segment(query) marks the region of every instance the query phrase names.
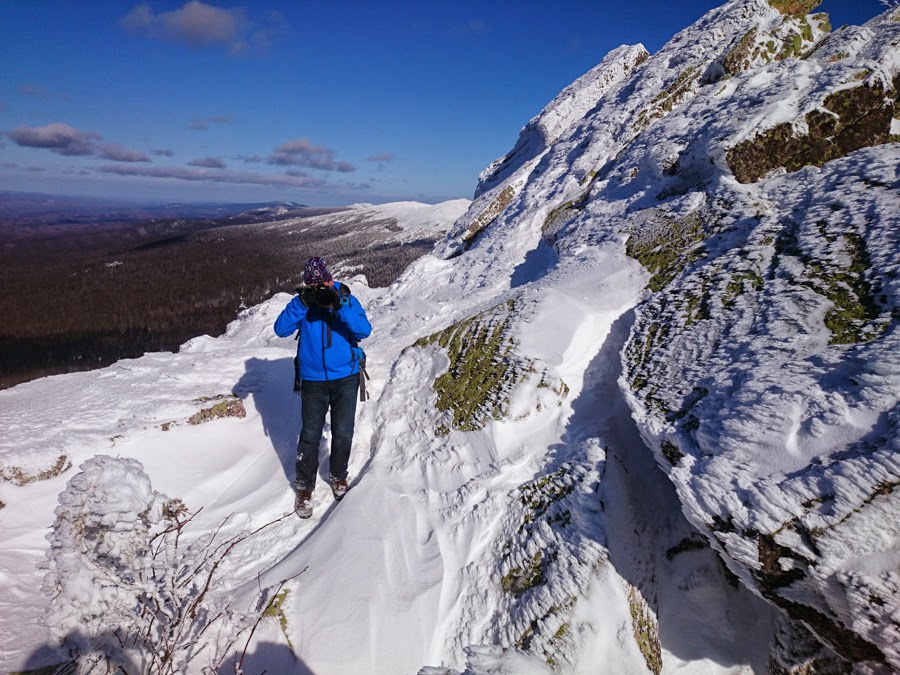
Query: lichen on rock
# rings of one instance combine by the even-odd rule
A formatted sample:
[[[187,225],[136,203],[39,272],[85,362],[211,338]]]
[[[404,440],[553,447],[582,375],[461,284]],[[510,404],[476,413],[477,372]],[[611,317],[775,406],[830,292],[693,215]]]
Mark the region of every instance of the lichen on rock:
[[[807,166],[819,166],[857,150],[891,142],[891,122],[894,112],[894,102],[885,96],[885,91],[878,81],[870,86],[862,85],[840,90],[828,95],[822,103],[823,110],[813,110],[805,115],[806,133],[798,134],[791,123],[778,124],[765,132],[738,144],[727,152],[728,165],[739,182],[747,183],[755,182],[774,169],[783,168],[790,173]],[[900,90],[900,74],[893,81],[893,96]]]
[[[791,16],[802,16],[808,14],[814,9],[820,5],[822,0],[768,0],[769,5],[783,14]]]
[[[662,671],[662,651],[659,639],[657,618],[647,602],[635,587],[629,586],[628,600],[632,623],[632,629],[635,640],[649,670],[656,675]]]
[[[423,347],[435,344],[446,350],[449,361],[449,369],[436,379],[433,386],[438,396],[436,404],[438,409],[450,413],[452,427],[465,432],[482,429],[488,420],[500,418],[506,410],[509,393],[529,367],[531,363],[514,355],[515,342],[509,333],[510,321],[516,310],[516,302],[511,300],[484,312],[457,323],[437,333],[416,342],[416,346]]]
[[[504,634],[503,643],[540,656],[559,670],[577,663],[577,643],[572,640],[582,628],[584,619],[573,612],[579,595],[586,591],[598,568],[605,562],[607,553],[602,541],[602,513],[596,487],[605,468],[605,454],[593,438],[578,449],[579,459],[571,461],[522,485],[510,495],[510,503],[520,515],[519,524],[514,519],[509,521],[505,535],[499,542],[501,553],[496,578],[504,592],[503,604],[497,611],[503,616]]]
[[[215,400],[220,400],[221,402],[200,411],[187,420],[188,424],[195,425],[211,421],[211,420],[229,417],[233,417],[242,418],[246,416],[246,411],[241,399],[233,395],[220,395],[215,397],[199,399],[196,402],[209,402]]]
[[[481,213],[470,223],[462,237],[466,245],[470,245],[475,238],[486,228],[496,220],[509,204],[515,194],[515,188],[511,185],[507,185]]]
[[[653,121],[664,117],[677,106],[686,100],[695,92],[699,85],[700,73],[698,66],[689,66],[678,74],[672,83],[656,96],[647,107],[640,111],[634,127],[634,132],[639,133],[649,126]]]
[[[12,483],[20,487],[32,483],[51,479],[60,475],[72,467],[72,464],[67,455],[61,455],[56,458],[54,463],[41,470],[30,470],[15,466],[0,467],[0,480]]]
[[[626,255],[638,261],[653,274],[648,285],[651,290],[658,291],[664,288],[688,265],[704,255],[702,247],[698,246],[706,237],[708,224],[703,212],[697,212],[681,217],[674,217],[661,210],[649,213],[640,225],[627,229]]]

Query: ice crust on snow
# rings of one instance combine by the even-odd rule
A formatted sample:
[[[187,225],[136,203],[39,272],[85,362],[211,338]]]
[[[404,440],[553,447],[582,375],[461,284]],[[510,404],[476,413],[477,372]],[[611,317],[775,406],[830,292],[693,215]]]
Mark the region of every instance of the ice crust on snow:
[[[900,24],[885,15],[827,36],[813,26],[805,58],[752,59],[745,69],[727,74],[726,57],[748,36],[796,35],[802,21],[781,15],[764,0],[735,0],[713,10],[644,61],[641,47],[619,48],[527,125],[515,150],[483,172],[478,195],[433,253],[413,263],[390,289],[354,288],[373,320],[373,337],[366,341],[373,399],[359,410],[350,494],[336,507],[324,485],[316,491],[313,521],[292,521],[245,544],[228,570],[236,598],[250,602],[260,586],[310,568],[293,587],[286,623],[296,655],[314,672],[541,672],[549,661],[558,672],[647,672],[659,653],[663,672],[763,672],[772,662],[815,668],[790,642],[807,629],[869,673],[900,667],[898,643],[898,391],[898,144],[888,143],[790,173],[781,169],[753,183],[737,183],[727,161],[730,149],[785,122],[803,135],[805,117],[834,92],[880,83],[886,94],[900,69]],[[235,530],[270,520],[291,508],[290,481],[299,414],[290,393],[292,345],[273,337],[270,326],[289,296],[280,295],[243,313],[222,338],[198,338],[177,354],[150,354],[103,370],[38,381],[1,393],[5,461],[70,454],[76,461],[114,451],[140,460],[157,487],[207,507],[198,524],[212,529],[224,513],[236,512]],[[503,359],[535,367],[511,385],[505,413],[478,430],[435,433],[447,414],[438,409],[434,381],[449,368],[448,348],[414,343],[511,301],[516,307]],[[20,488],[0,483],[0,537],[21,559],[0,551],[3,568],[17,571],[0,593],[2,631],[36,647],[14,626],[42,610],[25,567],[44,551],[33,533],[47,527],[64,477]],[[196,398],[234,391],[245,399],[247,418],[161,431],[161,424],[196,413]],[[21,665],[24,655],[4,639],[4,664]],[[568,389],[562,397],[541,385],[543,373]],[[288,648],[276,628],[265,639]],[[380,215],[418,208],[385,205]]]

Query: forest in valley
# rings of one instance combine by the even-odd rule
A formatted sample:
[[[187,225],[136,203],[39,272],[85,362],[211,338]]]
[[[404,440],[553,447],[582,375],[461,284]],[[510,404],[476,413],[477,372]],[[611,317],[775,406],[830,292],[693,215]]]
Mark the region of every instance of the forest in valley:
[[[293,292],[302,282],[303,262],[312,255],[323,256],[337,277],[362,273],[373,288],[390,285],[409,263],[432,249],[436,235],[411,241],[395,236],[399,229],[392,220],[368,221],[352,210],[298,208],[267,222],[265,213],[215,218],[154,218],[132,221],[121,218],[79,218],[66,222],[44,218],[39,223],[25,218],[0,218],[0,352],[0,389],[48,375],[96,368],[153,351],[177,351],[180,344],[200,334],[220,335],[241,309],[257,304],[279,292]],[[330,218],[316,218],[331,212]]]

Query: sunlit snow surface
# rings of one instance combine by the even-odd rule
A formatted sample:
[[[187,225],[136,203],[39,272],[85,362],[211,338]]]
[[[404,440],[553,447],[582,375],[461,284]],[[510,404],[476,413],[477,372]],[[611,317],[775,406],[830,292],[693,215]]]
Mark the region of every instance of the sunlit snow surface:
[[[765,640],[769,617],[751,597],[729,588],[710,550],[691,552],[670,565],[659,565],[663,552],[689,533],[674,499],[638,438],[616,387],[618,349],[628,332],[621,316],[645,279],[637,264],[603,251],[587,253],[569,268],[565,283],[548,281],[527,289],[528,320],[521,327],[522,350],[545,361],[573,388],[568,402],[538,412],[521,408],[522,421],[491,423],[485,431],[435,438],[432,380],[446,362],[436,351],[401,352],[417,338],[508,293],[500,278],[462,299],[450,290],[455,265],[425,257],[396,288],[376,292],[350,280],[376,327],[367,347],[374,399],[362,406],[351,468],[352,490],[338,507],[320,483],[313,520],[290,519],[239,550],[223,574],[238,596],[251,600],[258,587],[309,569],[293,583],[288,610],[291,639],[301,660],[297,672],[412,672],[429,663],[463,667],[469,645],[510,644],[533,618],[501,589],[500,549],[521,523],[522,513],[513,491],[548,466],[566,461],[581,467],[579,523],[560,541],[570,574],[553,576],[536,595],[534,612],[576,599],[563,619],[571,628],[571,667],[587,672],[601,663],[619,663],[621,672],[643,672],[642,658],[632,640],[625,580],[640,586],[658,569],[665,575],[661,597],[673,619],[661,628],[663,641],[676,660],[745,659],[743,640]],[[96,453],[138,458],[156,489],[203,510],[197,527],[211,529],[233,512],[224,536],[272,520],[289,510],[299,401],[291,391],[292,342],[275,338],[270,326],[289,296],[281,295],[244,313],[221,338],[197,338],[176,354],[153,354],[90,373],[49,378],[0,393],[6,437],[4,461],[67,453],[77,464]],[[3,605],[4,662],[18,668],[41,643],[35,624],[47,599],[39,595],[40,573],[32,569],[41,560],[56,498],[69,474],[22,488],[2,485]],[[245,399],[247,418],[161,428],[167,422],[183,422],[202,405],[193,400],[233,390]],[[258,640],[256,664],[277,662],[287,651],[274,624]],[[621,458],[609,469],[603,443],[615,443]],[[489,663],[490,650],[476,649],[467,657],[473,663]],[[646,499],[629,491],[634,481],[647,485]],[[596,381],[590,392],[579,393],[584,374]],[[739,625],[749,629],[740,640],[726,634]],[[678,625],[693,625],[694,632],[684,635]],[[616,543],[612,560],[606,538]],[[613,521],[607,526],[600,501]],[[636,541],[635,526],[648,541]],[[602,268],[606,282],[595,282]]]
[[[866,81],[890,80],[899,69],[900,23],[884,18],[836,34],[823,50],[847,54],[837,61],[788,59],[722,80],[712,78],[724,53],[752,28],[770,29],[784,20],[762,0],[737,0],[710,13],[632,71],[606,80],[597,105],[556,134],[551,145],[487,185],[432,255],[418,260],[389,289],[371,290],[360,280],[347,280],[373,319],[373,336],[366,341],[373,399],[360,407],[351,466],[351,491],[338,506],[320,483],[312,520],[289,519],[237,548],[224,574],[236,600],[250,604],[260,587],[296,575],[285,610],[296,662],[274,621],[254,641],[252,669],[274,672],[376,672],[546,673],[548,659],[561,672],[647,673],[647,660],[634,637],[633,607],[645,602],[657,617],[663,672],[763,672],[767,667],[775,611],[759,597],[730,584],[722,563],[695,528],[706,534],[750,587],[759,563],[755,535],[766,534],[811,563],[804,592],[792,598],[836,615],[894,659],[890,612],[897,612],[897,497],[871,488],[896,481],[898,362],[896,320],[876,339],[857,346],[831,345],[824,322],[829,302],[802,283],[804,271],[781,247],[782,273],[767,276],[778,234],[787,228],[800,249],[838,266],[849,266],[846,233],[864,235],[888,307],[897,307],[897,144],[862,150],[824,166],[738,185],[724,158],[734,144],[816,108],[829,91]],[[225,534],[257,526],[289,511],[300,402],[291,392],[293,342],[276,338],[270,327],[289,296],[279,295],[242,315],[221,338],[197,337],[176,354],[152,354],[95,372],[49,378],[0,392],[1,462],[38,471],[65,454],[77,465],[98,453],[136,458],[143,464],[154,488],[202,510],[196,527],[210,531],[231,513]],[[22,487],[0,482],[0,649],[0,668],[47,663],[46,634],[36,627],[47,600],[39,592],[45,533],[69,473]],[[441,348],[412,346],[421,339],[512,300],[509,361],[534,365],[510,391],[504,415],[478,431],[436,433],[446,416],[435,408],[434,380],[449,364]],[[625,253],[625,241],[665,222],[693,217],[703,221],[707,251],[657,294],[645,291],[650,274]],[[203,398],[233,391],[244,400],[248,417],[186,426]],[[566,496],[545,515],[531,520],[522,487],[551,475],[565,475]],[[542,554],[542,582],[519,594],[504,589],[504,578]],[[648,382],[634,388],[634,344],[645,344],[653,323],[667,323],[669,333],[644,353]],[[709,293],[709,315],[690,324],[677,311],[691,293]],[[816,550],[781,526],[792,519],[826,530]],[[465,234],[506,189],[503,211],[473,239]],[[756,271],[762,289],[747,281],[725,307],[729,284]],[[685,429],[672,415],[688,404],[700,423]],[[683,457],[673,466],[662,453],[662,441],[675,442]],[[576,93],[554,102],[555,119],[566,120],[565,100],[582,105]],[[674,89],[680,94],[668,109],[649,115]],[[710,75],[710,84],[678,78],[687,72]],[[862,593],[889,600],[873,612]],[[688,399],[698,382],[708,393]]]

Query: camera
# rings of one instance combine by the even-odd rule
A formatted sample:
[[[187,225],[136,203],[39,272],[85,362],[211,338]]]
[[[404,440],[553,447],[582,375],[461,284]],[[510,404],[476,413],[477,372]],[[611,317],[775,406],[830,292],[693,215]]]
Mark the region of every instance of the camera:
[[[324,284],[317,284],[298,289],[300,297],[302,303],[309,308],[316,307],[335,310],[340,308],[341,304],[340,297],[335,289]]]

